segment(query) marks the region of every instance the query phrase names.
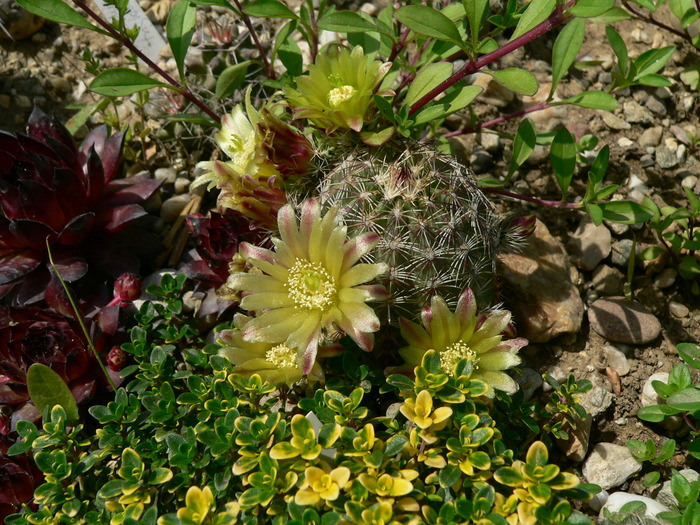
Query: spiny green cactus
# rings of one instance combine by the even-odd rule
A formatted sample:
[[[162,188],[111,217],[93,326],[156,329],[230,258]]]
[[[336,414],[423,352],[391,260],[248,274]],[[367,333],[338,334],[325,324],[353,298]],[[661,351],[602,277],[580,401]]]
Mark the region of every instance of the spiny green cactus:
[[[357,147],[339,157],[337,153],[348,145],[326,145],[328,168],[323,168],[320,180],[310,180],[304,189],[293,189],[291,200],[298,201],[317,194],[327,208],[340,203],[348,234],[355,235],[371,231],[380,235],[381,241],[368,256],[368,262],[384,262],[391,268],[383,282],[391,296],[381,316],[393,325],[402,316],[415,319],[434,294],[440,294],[453,309],[461,292],[470,286],[483,305],[493,301],[493,280],[497,247],[500,241],[500,223],[490,203],[477,186],[468,168],[429,145],[402,141],[393,141],[379,148]]]

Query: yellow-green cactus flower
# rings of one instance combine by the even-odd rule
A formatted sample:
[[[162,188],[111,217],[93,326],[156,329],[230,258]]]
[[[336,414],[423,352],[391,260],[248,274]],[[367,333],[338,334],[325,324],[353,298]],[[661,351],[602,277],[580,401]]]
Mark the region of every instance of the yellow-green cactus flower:
[[[303,374],[301,370],[297,349],[287,347],[284,343],[275,344],[269,343],[253,343],[245,340],[241,331],[250,320],[247,316],[237,315],[234,321],[236,328],[222,331],[219,336],[219,342],[222,346],[218,353],[231,361],[234,366],[233,372],[245,375],[257,374],[265,381],[271,384],[276,385],[284,383],[291,386],[302,378]],[[324,377],[321,367],[316,363],[306,377],[311,382],[322,382]]]
[[[370,107],[373,103],[373,96],[383,78],[391,67],[391,63],[382,63],[365,56],[361,47],[356,47],[351,51],[346,48],[335,48],[323,55],[319,55],[315,64],[309,66],[309,74],[295,78],[297,89],[287,88],[285,94],[297,118],[307,118],[320,128],[324,128],[328,134],[338,128],[349,128],[359,132],[362,128]]]
[[[309,374],[314,365],[319,344],[325,331],[339,329],[349,336],[365,351],[370,351],[374,343],[373,333],[380,328],[379,318],[365,302],[386,298],[386,290],[380,285],[366,285],[386,270],[386,265],[358,263],[359,259],[377,244],[379,237],[376,233],[367,233],[348,240],[346,227],[338,223],[339,207],[334,207],[322,218],[320,204],[315,198],[302,202],[301,220],[299,225],[291,205],[284,206],[278,213],[279,239],[273,239],[274,251],[269,250],[246,243],[241,244],[240,251],[248,263],[263,273],[234,273],[227,281],[228,287],[242,292],[241,308],[259,313],[242,330],[244,340],[251,343],[270,343],[299,349],[302,374]]]
[[[413,368],[420,365],[426,351],[433,349],[438,353],[444,373],[452,374],[455,366],[462,358],[472,362],[473,366],[472,378],[480,379],[489,385],[487,397],[494,397],[494,388],[513,394],[518,388],[517,383],[504,371],[519,364],[518,350],[527,344],[527,340],[522,338],[503,340],[503,332],[507,328],[512,315],[506,311],[496,311],[491,313],[484,319],[477,316],[477,308],[473,292],[468,288],[459,298],[455,313],[451,312],[443,299],[439,296],[434,296],[429,307],[424,308],[422,315],[423,327],[405,319],[400,319],[401,334],[409,345],[398,350],[407,366]]]
[[[327,473],[323,470],[317,467],[307,467],[305,471],[305,479],[295,497],[295,504],[304,506],[318,504],[321,500],[328,501],[335,501],[339,496],[341,491],[347,484],[349,480],[351,472],[347,467],[338,467]]]

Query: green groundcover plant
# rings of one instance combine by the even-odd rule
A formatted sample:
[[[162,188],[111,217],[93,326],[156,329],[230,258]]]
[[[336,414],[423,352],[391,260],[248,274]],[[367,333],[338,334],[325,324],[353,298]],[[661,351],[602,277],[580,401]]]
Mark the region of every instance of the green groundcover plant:
[[[542,431],[522,433],[515,439],[504,436],[494,416],[505,409],[500,395],[489,398],[490,386],[480,376],[476,360],[428,350],[411,375],[378,373],[358,350],[326,359],[327,382],[323,388],[311,389],[309,384],[278,388],[252,373],[239,374],[221,345],[204,345],[194,320],[181,309],[185,277],[166,275],[161,286],[148,288],[160,300],[142,305],[131,333],[131,342],[122,346],[133,362],[121,372],[129,378],[110,403],[92,406],[83,422],[62,403],[45,405],[43,426],[21,421],[16,428],[22,439],[10,448],[10,456],[31,452],[46,481],[35,490],[34,505],[6,519],[8,524],[70,523],[179,524],[267,523],[319,524],[336,523],[591,523],[572,506],[597,491],[550,462]],[[547,413],[516,402],[535,424]]]

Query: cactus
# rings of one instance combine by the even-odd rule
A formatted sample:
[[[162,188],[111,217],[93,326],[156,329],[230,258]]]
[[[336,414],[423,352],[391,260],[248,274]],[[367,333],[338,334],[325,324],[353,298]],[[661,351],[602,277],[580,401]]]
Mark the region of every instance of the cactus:
[[[340,203],[344,221],[351,236],[370,231],[378,233],[382,239],[365,262],[385,262],[391,269],[382,282],[390,293],[390,297],[379,316],[394,325],[400,316],[415,319],[434,294],[440,294],[453,309],[461,293],[470,286],[482,304],[493,302],[493,278],[501,228],[492,206],[477,186],[468,168],[427,144],[393,141],[379,148],[359,146],[347,154],[348,144],[325,145],[321,159],[328,163],[328,167],[320,169],[320,179],[307,180],[305,187],[290,189],[290,200],[298,202],[309,196],[318,195],[326,208]],[[336,152],[344,150],[342,157]]]

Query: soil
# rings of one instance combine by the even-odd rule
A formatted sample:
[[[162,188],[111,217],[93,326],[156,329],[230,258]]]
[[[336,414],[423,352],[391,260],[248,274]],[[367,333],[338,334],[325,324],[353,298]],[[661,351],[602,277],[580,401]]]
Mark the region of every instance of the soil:
[[[551,111],[551,118],[564,123],[577,137],[591,132],[611,148],[607,183],[620,184],[619,194],[624,198],[628,195],[630,176],[636,176],[650,189],[647,193],[660,205],[687,206],[687,200],[680,181],[690,175],[700,176],[700,153],[697,147],[672,129],[674,125],[700,131],[700,106],[696,95],[678,77],[686,67],[700,63],[698,50],[669,33],[650,25],[629,21],[614,24],[627,44],[631,56],[636,56],[652,46],[676,45],[678,50],[664,70],[664,75],[674,80],[669,90],[639,87],[624,90],[618,97],[621,107],[615,114],[625,120],[624,103],[660,95],[666,115],[649,112],[650,121],[632,124],[628,129],[613,129],[604,122],[602,112],[569,106],[561,113]],[[124,65],[118,49],[105,37],[48,22],[33,36],[16,42],[0,40],[0,128],[12,132],[22,131],[33,103],[65,120],[76,114],[73,105],[93,102],[98,99],[84,86],[92,80],[79,56],[89,47],[95,58],[110,66]],[[636,418],[642,386],[652,373],[671,370],[680,361],[674,346],[682,342],[700,342],[700,302],[690,289],[689,282],[678,278],[670,288],[659,290],[652,283],[660,268],[637,268],[632,284],[636,298],[658,318],[662,326],[662,334],[651,344],[626,347],[631,371],[622,377],[612,405],[593,424],[591,443],[606,441],[624,445],[630,439],[645,440],[650,437],[656,441],[683,433],[645,424]],[[555,370],[588,379],[612,392],[613,382],[607,374],[604,347],[609,343],[591,329],[585,316],[578,334],[565,335],[544,344],[533,345],[525,351],[528,365],[542,372]],[[603,62],[589,69],[575,69],[564,80],[557,94],[562,98],[578,93],[587,85],[591,89],[605,89],[608,84],[598,82],[609,74],[613,54],[605,38],[604,27],[589,22],[587,38],[579,58]],[[663,127],[662,145],[665,140],[687,147],[686,159],[671,169],[663,169],[654,161],[650,166],[637,142],[644,131],[655,126]],[[540,198],[557,200],[561,197],[546,157],[541,163],[524,165],[514,183],[517,190]],[[523,52],[507,57],[503,66],[517,65],[535,73],[542,85],[552,81],[546,63],[550,58],[554,35],[549,35]],[[563,209],[524,207],[537,215],[564,245],[581,218],[581,213]],[[521,109],[531,101],[521,97],[501,108],[478,103],[475,107],[480,119],[487,120]],[[613,240],[636,238],[638,246],[658,243],[649,231],[624,228],[613,228]],[[492,176],[506,173],[510,153],[502,149],[493,156]],[[579,288],[584,299],[590,297],[592,272],[580,272]],[[680,319],[669,312],[669,301],[681,303],[689,309],[689,314]],[[571,195],[583,195],[586,180],[576,180],[572,187]],[[518,120],[502,125],[499,132],[514,133]],[[675,463],[697,467],[695,460],[678,456]],[[546,127],[550,124],[548,115],[537,117],[538,127]],[[641,492],[643,488],[636,481],[631,490]],[[509,212],[522,205],[507,204]],[[692,188],[698,194],[700,184]]]

